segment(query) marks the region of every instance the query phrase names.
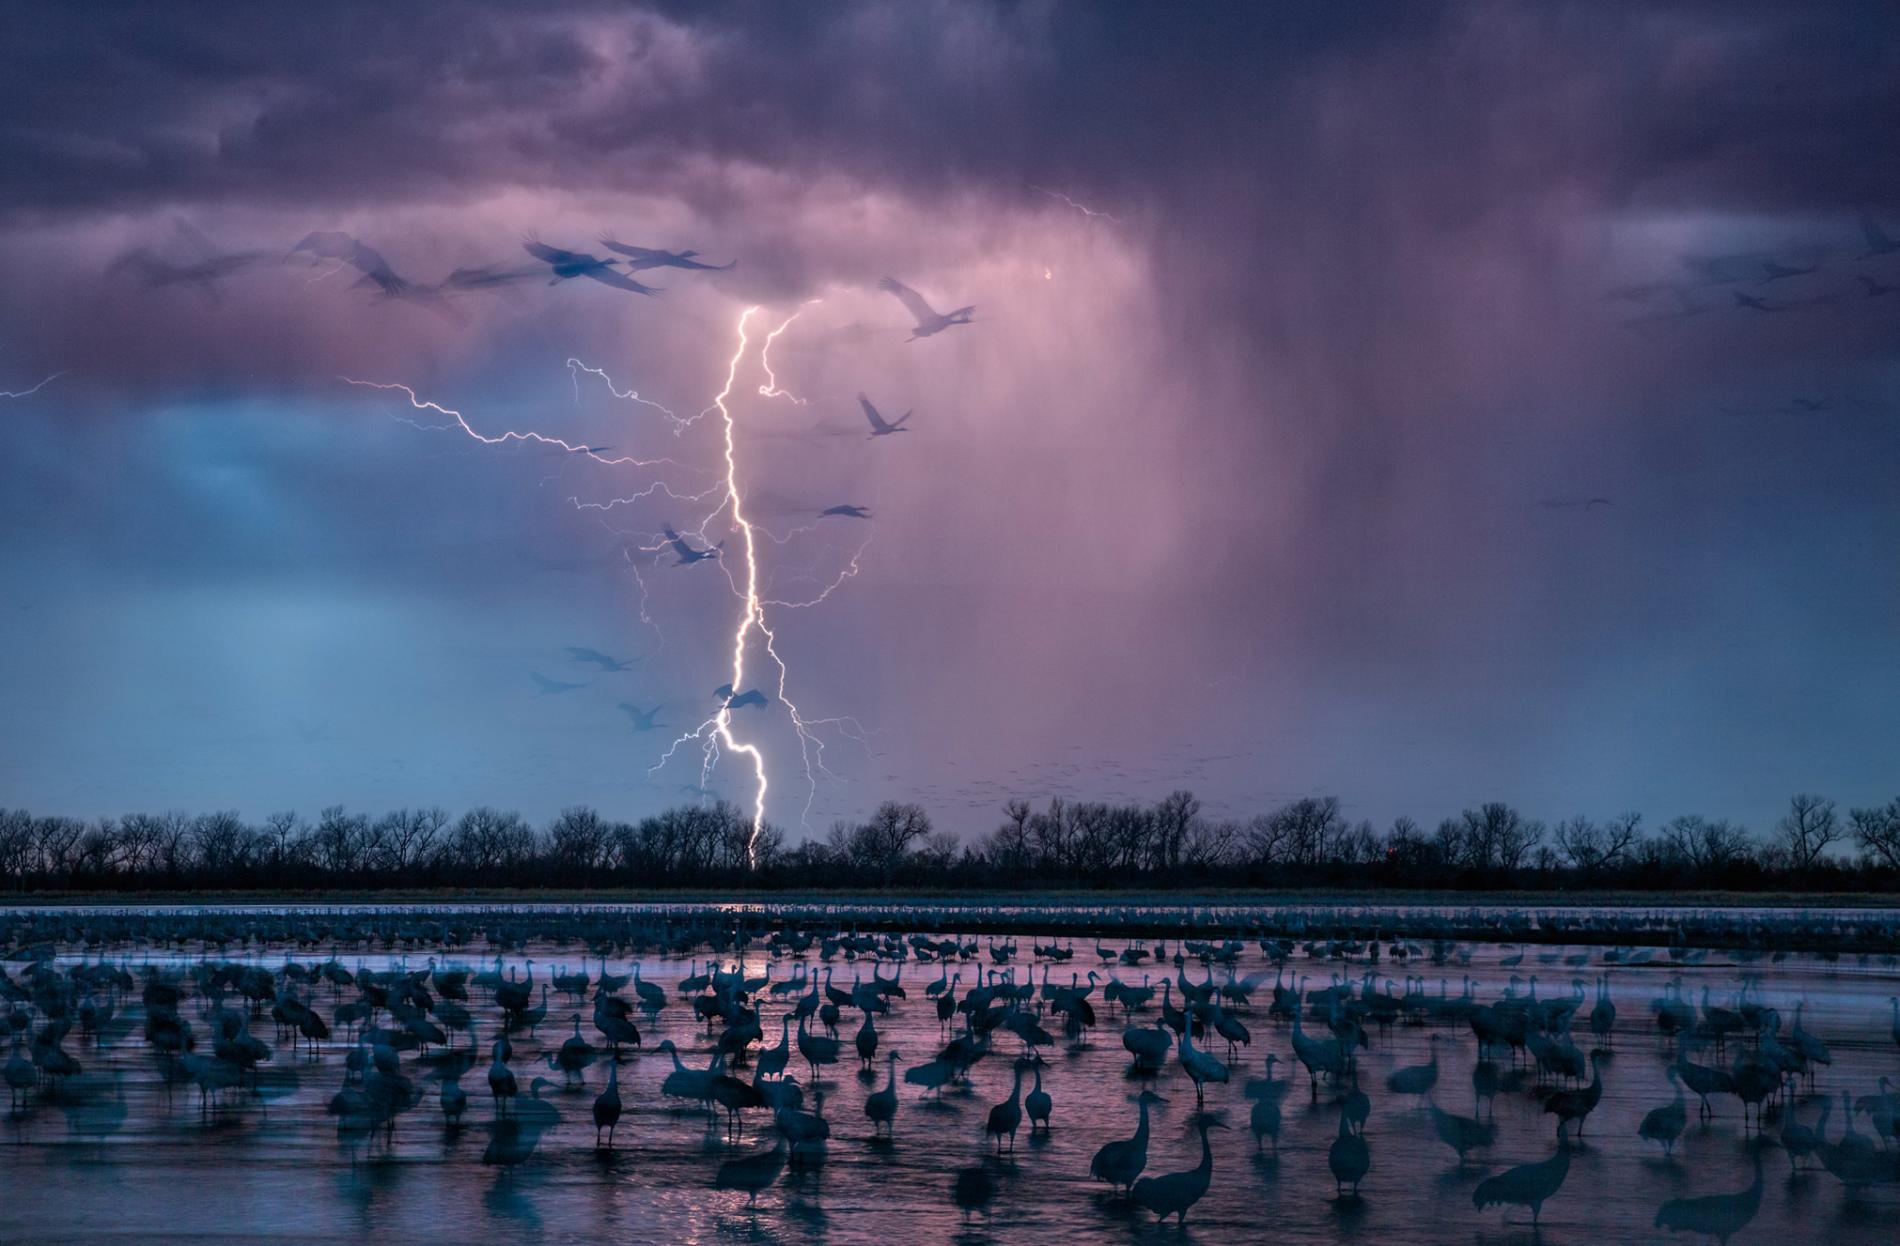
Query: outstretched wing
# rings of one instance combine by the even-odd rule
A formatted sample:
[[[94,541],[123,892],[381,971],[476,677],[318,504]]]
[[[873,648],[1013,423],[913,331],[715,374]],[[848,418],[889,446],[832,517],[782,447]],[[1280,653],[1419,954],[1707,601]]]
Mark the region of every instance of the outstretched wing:
[[[385,294],[394,295],[401,293],[407,288],[409,282],[397,275],[379,251],[357,241],[346,261],[364,273],[363,281],[370,282],[381,288]]]
[[[581,261],[586,258],[576,253],[542,243],[537,240],[529,239],[523,241],[524,250],[533,257],[551,265],[567,264]]]
[[[582,275],[606,285],[649,296],[659,293],[661,289],[646,285],[611,268],[588,268]]]
[[[696,259],[689,258],[692,253],[688,252],[674,257],[667,262],[670,266],[678,268],[706,271],[724,271],[733,269],[736,265],[736,260],[722,265],[705,263]]]
[[[920,324],[936,318],[937,314],[923,298],[914,290],[893,278],[887,276],[880,280],[879,287],[897,298]]]
[[[599,240],[607,249],[640,261],[655,264],[664,263],[666,257],[661,253],[651,249],[620,242],[603,234]]]
[[[884,431],[892,427],[882,417],[864,394],[858,394],[858,400],[868,420],[875,431]]]
[[[643,711],[636,704],[623,702],[619,704],[618,708],[628,715],[638,729],[645,729],[656,725],[654,720],[664,705],[656,705],[651,711]]]

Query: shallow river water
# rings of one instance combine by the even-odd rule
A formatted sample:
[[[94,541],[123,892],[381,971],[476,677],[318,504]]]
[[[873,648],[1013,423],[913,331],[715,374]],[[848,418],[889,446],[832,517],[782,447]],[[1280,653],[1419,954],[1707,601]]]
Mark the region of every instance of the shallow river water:
[[[480,1039],[463,1127],[450,1130],[414,1052],[403,1058],[422,1100],[397,1120],[387,1145],[342,1137],[326,1106],[343,1083],[351,1042],[341,1027],[312,1057],[258,1016],[251,1031],[276,1049],[259,1076],[261,1093],[233,1092],[207,1111],[189,1082],[168,1086],[162,1059],[145,1044],[139,992],[126,994],[98,1046],[74,1031],[64,1044],[82,1068],[60,1092],[34,1088],[0,1128],[0,1242],[717,1242],[1162,1241],[1336,1243],[1685,1241],[1653,1225],[1668,1200],[1748,1191],[1758,1148],[1764,1176],[1757,1208],[1734,1241],[1855,1243],[1900,1241],[1900,1185],[1888,1178],[1854,1191],[1813,1159],[1798,1173],[1778,1140],[1790,1108],[1810,1127],[1830,1100],[1829,1142],[1844,1145],[1842,1091],[1858,1100],[1900,1073],[1890,998],[1900,993],[1900,970],[1887,958],[1789,956],[1742,963],[1722,952],[1634,967],[1604,964],[1604,948],[1462,944],[1442,964],[1348,961],[1294,951],[1283,980],[1323,988],[1337,974],[1403,992],[1408,973],[1456,997],[1469,977],[1481,1003],[1536,986],[1540,999],[1583,991],[1575,1042],[1603,1049],[1602,1094],[1536,1233],[1524,1207],[1474,1207],[1473,1191],[1486,1176],[1556,1154],[1556,1118],[1544,1112],[1533,1071],[1500,1054],[1495,1143],[1462,1162],[1438,1137],[1424,1100],[1387,1089],[1393,1070],[1439,1059],[1435,1105],[1471,1117],[1478,1044],[1465,1021],[1370,1024],[1357,1078],[1371,1103],[1363,1134],[1371,1160],[1357,1197],[1337,1197],[1327,1155],[1340,1130],[1341,1087],[1308,1084],[1284,1021],[1268,1016],[1276,968],[1256,942],[1246,943],[1235,972],[1265,975],[1249,1006],[1233,1010],[1252,1038],[1233,1053],[1212,1033],[1198,1044],[1232,1067],[1230,1082],[1206,1087],[1212,1178],[1184,1226],[1163,1225],[1089,1175],[1090,1158],[1103,1143],[1133,1134],[1141,1088],[1166,1098],[1154,1111],[1147,1175],[1192,1169],[1200,1159],[1194,1084],[1173,1055],[1155,1076],[1136,1077],[1120,1037],[1125,1024],[1154,1024],[1161,999],[1131,1016],[1093,991],[1098,1025],[1078,1044],[1045,1008],[1042,1084],[1054,1101],[1047,1133],[1023,1127],[1001,1156],[984,1131],[990,1107],[1009,1098],[1017,1038],[998,1030],[993,1051],[937,1103],[902,1081],[902,1071],[932,1058],[950,1037],[925,989],[947,970],[910,959],[900,970],[906,995],[878,1017],[879,1059],[862,1071],[852,1045],[862,1014],[845,1009],[841,1057],[817,1082],[831,1134],[821,1162],[790,1168],[749,1207],[744,1193],[714,1188],[720,1162],[769,1149],[776,1135],[769,1112],[745,1112],[739,1134],[660,1092],[674,1061],[654,1048],[671,1038],[688,1067],[706,1068],[714,1039],[675,986],[708,956],[640,957],[643,978],[667,991],[658,1017],[635,1013],[643,1044],[617,1064],[623,1108],[612,1150],[596,1149],[591,1109],[608,1076],[605,1052],[572,1088],[544,1061],[575,1029],[596,1043],[591,1002],[556,993],[535,1035],[515,1034],[513,1066],[525,1099],[537,1073],[558,1119],[528,1161],[507,1171],[481,1163],[495,1113],[485,1076],[499,1015],[485,990],[469,991]],[[1746,973],[1750,1002],[1779,1009],[1784,1043],[1802,1003],[1801,1025],[1827,1043],[1832,1062],[1766,1115],[1761,1142],[1734,1095],[1716,1095],[1712,1120],[1698,1120],[1694,1095],[1673,1157],[1637,1135],[1638,1121],[1673,1095],[1651,1002],[1676,978],[1686,1001],[1734,1008]],[[864,957],[820,959],[817,945],[799,957],[746,953],[747,975],[827,974],[840,989],[898,967]],[[1270,1052],[1286,1090],[1277,1149],[1255,1146],[1246,1082],[1264,1077]],[[899,1052],[895,1136],[877,1139],[862,1106]],[[577,948],[533,945],[506,955],[515,972],[532,956],[537,983],[583,964]],[[1127,983],[1210,972],[1167,939],[1167,964],[1112,968]],[[951,1196],[958,1170],[980,1166],[994,1186],[987,1210],[961,1211]],[[280,970],[288,957],[314,965],[330,951],[252,946],[218,956]],[[203,949],[106,951],[139,978],[149,963],[195,964]],[[348,968],[424,967],[428,956],[342,948],[335,955]],[[1592,1035],[1585,1020],[1605,972],[1618,1017],[1607,1041]],[[757,994],[767,1048],[800,993]],[[950,963],[963,991],[998,968],[986,933],[976,958]],[[1048,967],[1054,982],[1109,970],[1080,939],[1073,960]],[[325,984],[305,996],[326,1017],[357,993]],[[494,962],[480,943],[436,957],[478,970]],[[1026,928],[1010,968],[1044,978]],[[1856,1112],[1853,1128],[1876,1151],[1883,1145],[1872,1116]],[[205,1000],[190,994],[181,1010],[204,1035]],[[1744,1043],[1692,1057],[1724,1068]],[[810,1071],[794,1051],[790,1071],[811,1092]],[[56,962],[68,970],[82,958],[68,947]],[[2,967],[22,983],[27,966],[17,960]]]

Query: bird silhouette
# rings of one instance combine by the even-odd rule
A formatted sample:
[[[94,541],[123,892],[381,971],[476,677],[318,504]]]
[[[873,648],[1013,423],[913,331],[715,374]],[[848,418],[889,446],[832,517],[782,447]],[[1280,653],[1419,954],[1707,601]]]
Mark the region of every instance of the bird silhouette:
[[[755,1154],[722,1161],[715,1175],[715,1188],[723,1190],[738,1190],[746,1193],[748,1206],[755,1205],[758,1195],[778,1181],[786,1166],[787,1148],[786,1138],[779,1136],[769,1150]]]
[[[1355,1132],[1348,1114],[1342,1108],[1337,1134],[1328,1151],[1328,1167],[1335,1181],[1336,1197],[1346,1198],[1345,1186],[1351,1185],[1351,1196],[1357,1197],[1360,1183],[1370,1168],[1369,1145],[1363,1135]]]
[[[1266,1058],[1266,1078],[1258,1081],[1250,1081],[1245,1088],[1245,1095],[1254,1102],[1250,1112],[1250,1129],[1256,1141],[1256,1151],[1262,1150],[1264,1139],[1271,1138],[1277,1156],[1282,1122],[1281,1102],[1291,1085],[1290,1081],[1273,1079],[1273,1069],[1280,1057],[1270,1052]]]
[[[1637,1130],[1639,1137],[1661,1144],[1666,1155],[1672,1155],[1675,1143],[1685,1129],[1687,1121],[1686,1106],[1677,1070],[1674,1066],[1667,1066],[1666,1074],[1675,1091],[1673,1100],[1646,1113]]]
[[[1204,1102],[1204,1086],[1210,1082],[1224,1084],[1229,1081],[1230,1073],[1228,1067],[1217,1058],[1194,1047],[1191,1040],[1191,1028],[1184,1028],[1178,1041],[1177,1052],[1179,1061],[1192,1080],[1196,1090],[1197,1104]]]
[[[1205,1196],[1211,1183],[1212,1159],[1208,1135],[1209,1128],[1227,1128],[1204,1114],[1197,1120],[1202,1153],[1196,1168],[1136,1180],[1129,1192],[1130,1201],[1156,1215],[1158,1223],[1173,1214],[1184,1227],[1187,1212]]]
[[[1032,1137],[1039,1127],[1045,1135],[1049,1129],[1053,1103],[1052,1096],[1042,1087],[1042,1060],[1038,1056],[1034,1061],[1034,1083],[1024,1100],[1025,1111],[1031,1123]]]
[[[1387,1078],[1387,1088],[1391,1093],[1430,1097],[1437,1083],[1439,1071],[1437,1048],[1440,1036],[1434,1033],[1429,1040],[1430,1059],[1427,1064],[1400,1068],[1392,1072]]]
[[[357,284],[375,285],[385,296],[396,297],[411,290],[411,283],[398,275],[380,253],[348,234],[340,231],[313,231],[291,248],[291,255],[307,253],[315,257],[338,260],[355,268],[362,274]]]
[[[1457,1152],[1460,1164],[1465,1163],[1469,1151],[1489,1147],[1495,1142],[1497,1127],[1495,1123],[1445,1112],[1432,1103],[1429,1108],[1435,1131],[1440,1140]]]
[[[998,1153],[1003,1149],[1003,1140],[1007,1136],[1011,1151],[1022,1119],[1022,1084],[1025,1062],[1018,1059],[1014,1066],[1012,1090],[1009,1098],[990,1107],[985,1128],[986,1138],[994,1139]]]
[[[615,267],[621,261],[614,259],[602,259],[587,253],[581,253],[553,247],[529,238],[523,242],[523,248],[532,256],[548,265],[553,275],[549,284],[576,277],[584,277],[612,287],[650,296],[661,292],[659,288],[648,286],[618,271]]]
[[[148,248],[138,247],[121,255],[106,268],[108,276],[129,270],[148,288],[184,285],[194,287],[209,301],[215,303],[221,300],[220,282],[247,267],[261,257],[257,252],[219,253],[196,231],[185,229],[185,233],[199,253],[195,259],[174,263],[159,257]]]
[[[531,679],[541,694],[545,695],[569,692],[588,686],[584,683],[578,683],[555,680],[534,671],[529,671]]]
[[[895,296],[917,321],[909,341],[931,336],[949,328],[970,323],[975,309],[974,305],[962,307],[947,313],[937,313],[921,295],[909,287],[888,276],[880,279],[879,288]]]
[[[623,702],[616,707],[629,716],[634,731],[643,733],[667,726],[657,721],[657,716],[665,706],[657,705],[650,710],[641,710],[635,703]]]
[[[887,422],[881,415],[865,394],[859,393],[858,400],[872,428],[870,438],[910,431],[902,426],[913,412],[907,411],[894,422]]]
[[[1756,284],[1766,284],[1773,281],[1814,274],[1818,271],[1818,266],[1798,267],[1784,265],[1771,261],[1764,261],[1761,265],[1763,275]]]
[[[874,1132],[893,1132],[898,1100],[895,1087],[897,1064],[900,1054],[894,1050],[886,1052],[887,1076],[886,1086],[868,1095],[864,1105],[865,1116],[873,1123]]]
[[[565,646],[570,661],[593,664],[606,673],[631,671],[638,659],[620,660],[595,649],[577,646]]]
[[[1539,1223],[1542,1204],[1559,1191],[1567,1178],[1571,1159],[1571,1143],[1560,1130],[1557,1152],[1549,1159],[1517,1166],[1479,1182],[1473,1192],[1473,1204],[1481,1210],[1496,1205],[1526,1206],[1532,1210],[1534,1227]]]
[[[952,1199],[966,1222],[974,1214],[980,1213],[987,1216],[996,1193],[995,1180],[985,1165],[979,1164],[959,1169],[952,1182]]]
[[[600,241],[606,248],[628,258],[624,266],[630,271],[641,271],[662,267],[706,271],[726,271],[735,267],[736,261],[721,265],[705,263],[695,258],[699,253],[690,249],[678,252],[642,247],[617,241],[603,234]]]
[[[717,558],[723,548],[724,542],[704,550],[695,549],[687,543],[683,537],[669,525],[663,527],[663,533],[666,543],[671,546],[678,558],[675,566],[685,566],[708,559]]]
[[[455,268],[441,282],[441,289],[455,291],[498,290],[539,275],[543,269],[527,266],[511,269],[494,266],[472,266]]]
[[[872,519],[872,512],[863,506],[848,504],[842,504],[829,507],[819,512],[819,517],[845,517],[861,519]]]
[[[1871,216],[1861,215],[1859,223],[1867,248],[1865,257],[1883,256],[1900,252],[1900,242],[1887,235],[1878,223],[1873,220]]]
[[[1754,1219],[1759,1210],[1763,1189],[1761,1144],[1753,1145],[1753,1179],[1745,1190],[1733,1193],[1669,1199],[1659,1208],[1653,1220],[1653,1227],[1675,1232],[1682,1231],[1713,1237],[1723,1246]]]
[[[622,1104],[618,1086],[617,1063],[610,1063],[607,1086],[597,1097],[593,1106],[593,1117],[596,1128],[596,1148],[600,1146],[600,1133],[604,1128],[607,1136],[606,1147],[611,1150],[613,1146],[614,1131],[622,1111]]]
[[[1545,1096],[1544,1112],[1558,1116],[1558,1131],[1561,1136],[1566,1125],[1573,1121],[1577,1122],[1577,1134],[1582,1134],[1587,1116],[1596,1108],[1602,1096],[1601,1068],[1607,1057],[1600,1050],[1591,1053],[1592,1081],[1583,1088],[1550,1092]]]
[[[1129,1138],[1106,1143],[1095,1152],[1090,1165],[1091,1175],[1110,1184],[1112,1188],[1125,1190],[1131,1187],[1146,1166],[1150,1134],[1150,1110],[1153,1104],[1165,1102],[1165,1098],[1145,1089],[1137,1096],[1138,1122],[1135,1133]]]
[[[735,694],[732,685],[728,683],[716,688],[713,693],[714,698],[720,701],[726,709],[731,710],[755,706],[763,707],[769,704],[769,699],[759,689],[751,689]]]

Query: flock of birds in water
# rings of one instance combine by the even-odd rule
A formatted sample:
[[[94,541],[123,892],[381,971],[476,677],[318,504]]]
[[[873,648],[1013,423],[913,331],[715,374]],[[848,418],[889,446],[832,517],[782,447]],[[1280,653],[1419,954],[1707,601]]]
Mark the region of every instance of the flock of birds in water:
[[[1226,1111],[1207,1108],[1240,1092],[1252,1151],[1278,1154],[1284,1100],[1300,1091],[1337,1121],[1326,1159],[1333,1197],[1348,1202],[1381,1157],[1367,1130],[1375,1095],[1424,1113],[1461,1170],[1499,1144],[1498,1095],[1530,1094],[1552,1127],[1536,1159],[1490,1172],[1472,1188],[1472,1204],[1539,1222],[1546,1202],[1563,1197],[1575,1154],[1587,1141],[1617,1040],[1651,1044],[1674,1094],[1642,1115],[1636,1134],[1669,1157],[1691,1121],[1733,1114],[1750,1145],[1754,1175],[1746,1187],[1671,1199],[1655,1211],[1654,1226],[1726,1241],[1753,1221],[1764,1197],[1763,1150],[1779,1148],[1792,1170],[1822,1169],[1855,1198],[1900,1182],[1900,1079],[1818,1091],[1834,1059],[1827,1037],[1766,1002],[1745,950],[1733,987],[1688,989],[1676,968],[1709,955],[1674,946],[1656,963],[1648,951],[1514,950],[1497,961],[1510,983],[1486,1000],[1469,973],[1454,991],[1442,971],[1471,965],[1472,946],[1445,939],[1257,937],[1271,971],[1239,974],[1245,942],[1235,938],[1045,944],[1007,938],[827,929],[789,922],[757,934],[733,925],[674,923],[567,932],[536,944],[467,928],[384,931],[396,954],[380,969],[336,954],[349,932],[282,929],[269,955],[226,956],[230,931],[173,924],[147,946],[56,955],[53,943],[19,940],[0,967],[0,1012],[12,1049],[3,1069],[15,1121],[78,1099],[86,1063],[139,1038],[170,1096],[193,1093],[206,1118],[287,1097],[300,1085],[290,1067],[340,1061],[326,1109],[350,1155],[390,1153],[404,1118],[448,1131],[486,1130],[481,1162],[510,1180],[565,1118],[559,1098],[590,1093],[597,1150],[626,1145],[624,1063],[650,1051],[671,1062],[658,1093],[677,1112],[700,1112],[728,1145],[710,1179],[752,1206],[792,1168],[818,1166],[853,1116],[876,1143],[893,1144],[907,1112],[973,1093],[971,1071],[986,1062],[1007,1064],[1010,1093],[984,1113],[983,1159],[950,1172],[943,1192],[966,1219],[987,1215],[1002,1192],[997,1169],[1023,1135],[1047,1135],[1063,1120],[1051,1055],[1116,1027],[1137,1092],[1129,1135],[1095,1149],[1087,1173],[1133,1207],[1184,1225],[1215,1177],[1214,1130],[1229,1130]],[[1193,1097],[1199,1161],[1172,1171],[1150,1145],[1161,1088]],[[1397,1027],[1429,1027],[1428,1062],[1394,1068],[1378,1086],[1360,1080],[1360,1056]],[[1609,976],[1631,963],[1655,963],[1664,973],[1641,1017],[1618,1014]],[[911,1062],[884,1041],[895,1012],[918,1009],[937,1024],[936,1050]],[[672,991],[613,959],[632,955],[692,959]],[[105,1136],[121,1128],[130,1106],[118,1088],[87,1107],[83,1129]],[[868,1090],[857,1112],[826,1104],[827,1075],[854,1065]],[[1468,1036],[1477,1048],[1465,1089],[1440,1056]],[[1572,975],[1568,990],[1539,989],[1538,967]],[[1900,1049],[1900,999],[1889,1000],[1892,1041]],[[769,1124],[766,1146],[745,1141],[757,1121]],[[587,955],[560,954],[578,938]]]

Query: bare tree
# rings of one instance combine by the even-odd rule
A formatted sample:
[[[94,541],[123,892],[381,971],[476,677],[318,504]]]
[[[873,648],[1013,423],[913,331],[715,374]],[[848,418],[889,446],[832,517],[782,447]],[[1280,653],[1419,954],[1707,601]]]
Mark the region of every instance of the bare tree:
[[[250,863],[254,847],[251,830],[234,810],[199,815],[192,823],[192,838],[199,868],[215,880],[222,881],[243,871]]]
[[[555,864],[564,871],[582,875],[595,871],[604,864],[609,846],[609,826],[594,809],[584,806],[571,806],[561,811],[548,830],[549,850]]]
[[[1524,818],[1520,812],[1503,802],[1488,802],[1476,809],[1464,811],[1459,822],[1458,839],[1462,863],[1468,868],[1483,870],[1495,868],[1510,871],[1518,870],[1543,837],[1544,829],[1541,823]]]
[[[1409,816],[1400,815],[1386,834],[1383,854],[1385,862],[1392,868],[1405,874],[1412,875],[1442,866],[1444,862],[1432,839],[1426,835],[1418,823]]]
[[[1869,859],[1880,863],[1891,869],[1900,869],[1900,797],[1885,806],[1852,810],[1849,816],[1855,841]]]
[[[193,830],[195,820],[185,812],[173,810],[158,816],[155,824],[158,864],[165,873],[175,879],[187,873],[193,865]]]
[[[350,815],[342,804],[323,808],[311,833],[311,840],[318,866],[330,874],[342,876],[355,874],[363,865],[363,855],[369,838],[370,824],[367,815]]]
[[[78,846],[86,828],[84,823],[76,819],[58,816],[37,818],[34,827],[34,839],[40,872],[49,877],[70,876],[75,872]]]
[[[886,801],[878,807],[869,820],[858,829],[853,841],[867,866],[889,875],[902,860],[912,843],[928,836],[932,830],[931,820],[920,805]]]
[[[1789,811],[1777,823],[1775,829],[1776,843],[1786,854],[1793,868],[1803,870],[1811,868],[1830,845],[1843,836],[1845,829],[1839,819],[1834,800],[1801,792],[1790,798]]]
[[[754,862],[757,869],[762,870],[775,867],[782,861],[785,853],[785,831],[780,827],[768,821],[758,825],[751,847]]]
[[[937,831],[925,837],[912,856],[917,864],[929,877],[939,877],[955,866],[962,853],[962,843],[955,833],[947,831]]]
[[[1008,873],[1019,873],[1031,868],[1035,848],[1027,829],[1033,813],[1028,801],[1012,797],[1004,804],[1003,821],[979,844],[978,851],[993,868]]]
[[[1157,870],[1166,867],[1166,846],[1162,843],[1159,831],[1160,819],[1155,810],[1133,805],[1118,805],[1110,810],[1106,835],[1109,846],[1110,868],[1123,874],[1144,870]],[[1193,840],[1194,828],[1201,820],[1197,816],[1190,825],[1188,840]],[[1184,857],[1189,852],[1185,841],[1181,849]]]
[[[271,866],[279,871],[292,870],[301,857],[303,826],[300,816],[295,811],[279,811],[267,815],[263,827]]]
[[[76,852],[75,870],[78,874],[100,879],[119,870],[122,864],[117,818],[104,817],[88,825],[82,834]]]
[[[1591,874],[1600,868],[1603,837],[1601,829],[1587,817],[1579,816],[1557,822],[1552,831],[1553,844],[1572,867]]]
[[[1065,871],[1074,869],[1073,839],[1068,804],[1060,798],[1052,798],[1046,811],[1032,815],[1028,827],[1029,835],[1040,861],[1046,866]]]
[[[1180,865],[1192,870],[1211,871],[1239,862],[1243,858],[1246,841],[1246,828],[1236,820],[1196,817],[1190,825],[1180,851]]]
[[[1186,844],[1193,827],[1201,812],[1201,802],[1188,790],[1177,788],[1155,806],[1153,816],[1155,833],[1159,844],[1160,865],[1172,869],[1181,863]]]
[[[1601,824],[1580,816],[1557,823],[1552,832],[1554,844],[1571,867],[1589,875],[1618,867],[1631,857],[1640,839],[1641,814],[1631,812],[1619,815]]]
[[[161,868],[162,819],[149,814],[135,813],[121,818],[118,826],[119,859],[125,872],[137,877]]]
[[[1337,796],[1303,798],[1289,803],[1250,824],[1248,836],[1256,860],[1262,864],[1318,865],[1330,858],[1347,827]]]
[[[1684,815],[1671,821],[1662,828],[1660,845],[1666,858],[1681,866],[1700,871],[1720,871],[1733,865],[1748,854],[1749,838],[1745,829],[1724,819],[1709,820],[1697,815]]]
[[[1092,875],[1104,874],[1111,864],[1113,847],[1110,838],[1112,822],[1110,806],[1099,802],[1076,802],[1070,809],[1071,842],[1070,849],[1074,866],[1078,871]]]
[[[1600,858],[1600,866],[1607,869],[1627,864],[1634,856],[1643,839],[1641,828],[1643,816],[1640,812],[1627,811],[1613,817],[1598,827],[1602,835]]]
[[[0,808],[0,873],[17,880],[18,885],[23,886],[32,870],[34,855],[34,818],[27,810]]]

